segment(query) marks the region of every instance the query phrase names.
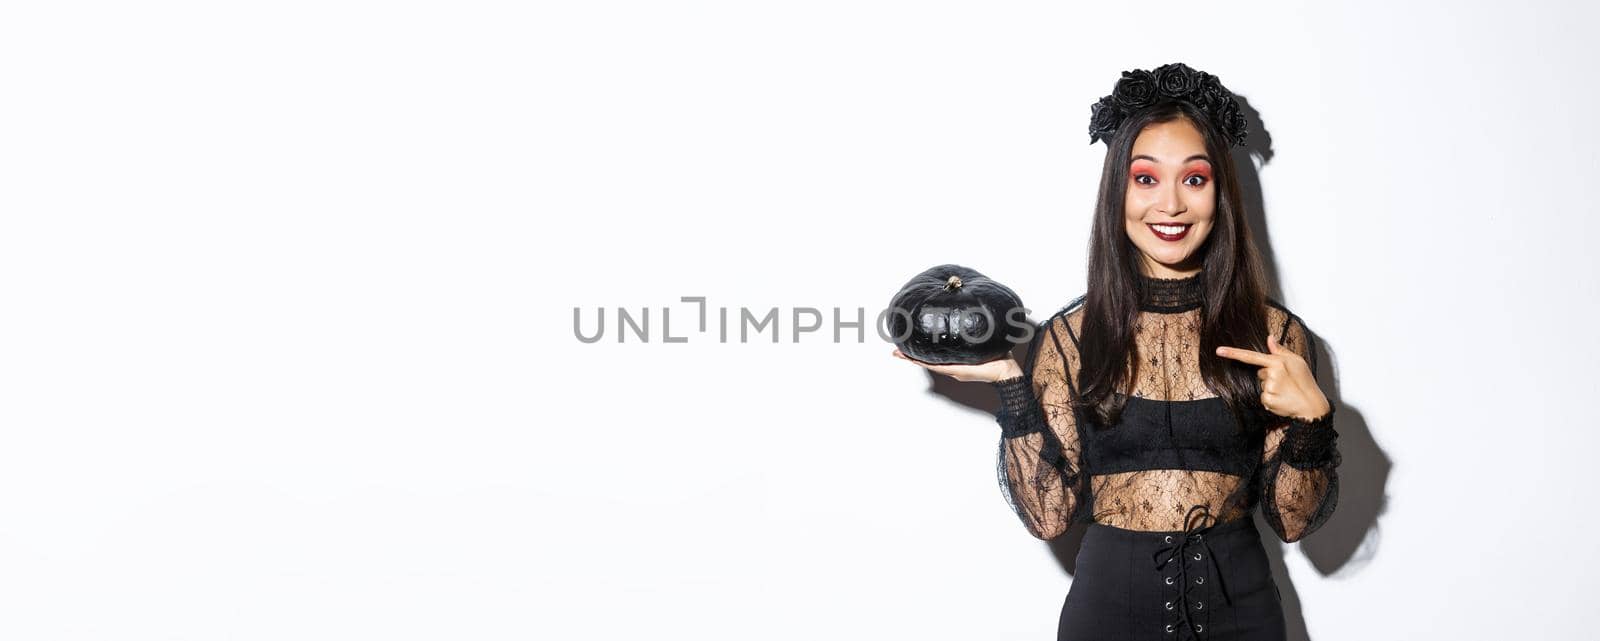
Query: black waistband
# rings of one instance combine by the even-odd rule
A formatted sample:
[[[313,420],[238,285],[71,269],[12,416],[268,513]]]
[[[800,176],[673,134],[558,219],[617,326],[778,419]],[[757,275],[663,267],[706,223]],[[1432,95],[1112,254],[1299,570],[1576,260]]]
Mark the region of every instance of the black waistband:
[[[1130,540],[1154,540],[1161,543],[1168,534],[1174,537],[1187,534],[1185,530],[1165,530],[1159,531],[1133,530],[1096,522],[1089,525],[1091,531],[1098,530],[1101,535]],[[1197,528],[1186,531],[1189,533],[1200,532],[1212,537],[1239,531],[1257,532],[1253,518],[1247,514],[1233,520],[1203,528]]]

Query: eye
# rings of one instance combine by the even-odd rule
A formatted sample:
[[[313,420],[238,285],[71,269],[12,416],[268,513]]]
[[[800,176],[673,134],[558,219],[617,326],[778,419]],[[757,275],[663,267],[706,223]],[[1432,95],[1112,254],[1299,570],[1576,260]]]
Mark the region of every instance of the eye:
[[[1206,177],[1198,174],[1194,174],[1185,179],[1185,184],[1193,186],[1200,186],[1205,184]]]
[[[1154,177],[1147,174],[1136,174],[1133,179],[1135,183],[1142,184],[1154,184]],[[1149,179],[1149,182],[1145,182],[1144,178],[1145,179]]]

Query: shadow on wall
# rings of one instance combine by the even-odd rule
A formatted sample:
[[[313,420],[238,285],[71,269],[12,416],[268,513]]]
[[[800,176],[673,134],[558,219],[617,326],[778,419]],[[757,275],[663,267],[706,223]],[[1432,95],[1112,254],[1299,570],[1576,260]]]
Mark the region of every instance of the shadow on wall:
[[[1340,486],[1335,512],[1323,526],[1297,543],[1314,568],[1324,577],[1358,571],[1378,553],[1380,517],[1386,506],[1385,488],[1393,464],[1378,446],[1360,410],[1345,403],[1338,391],[1336,356],[1315,333],[1315,319],[1302,319],[1313,337],[1319,366],[1316,377],[1335,410],[1334,426],[1338,431],[1342,462],[1338,470]],[[1242,111],[1251,123],[1248,145],[1233,151],[1251,229],[1264,264],[1269,295],[1283,302],[1275,254],[1272,250],[1256,160],[1263,166],[1272,159],[1271,137],[1259,115],[1243,96],[1237,96]],[[1284,564],[1284,543],[1275,535],[1257,509],[1254,515],[1281,595],[1290,641],[1309,641],[1304,609]],[[988,384],[958,382],[951,378],[929,372],[931,392],[963,406],[992,415],[999,409],[996,394]],[[1079,523],[1047,544],[1066,573],[1076,575],[1076,560],[1087,526]],[[1016,356],[1019,362],[1025,362],[1026,345],[1020,345]],[[1005,505],[997,490],[997,504]]]

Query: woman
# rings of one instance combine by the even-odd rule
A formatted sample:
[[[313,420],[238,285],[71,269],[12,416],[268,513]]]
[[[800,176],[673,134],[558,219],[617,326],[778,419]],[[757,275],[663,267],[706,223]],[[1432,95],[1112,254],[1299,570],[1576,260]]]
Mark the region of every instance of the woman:
[[[999,472],[1005,497],[1034,537],[1053,539],[1075,522],[1088,522],[1074,579],[1061,611],[1057,639],[1284,639],[1286,632],[1280,599],[1250,510],[1258,504],[1275,534],[1285,542],[1297,541],[1324,524],[1336,504],[1338,452],[1331,405],[1316,383],[1312,339],[1301,319],[1264,293],[1262,270],[1245,217],[1229,145],[1242,144],[1246,130],[1235,99],[1214,77],[1176,62],[1150,71],[1124,72],[1113,93],[1094,104],[1090,139],[1108,144],[1092,231],[1087,292],[1038,325],[1023,366],[1010,357],[977,365],[920,365],[960,380],[990,382],[1001,394]]]

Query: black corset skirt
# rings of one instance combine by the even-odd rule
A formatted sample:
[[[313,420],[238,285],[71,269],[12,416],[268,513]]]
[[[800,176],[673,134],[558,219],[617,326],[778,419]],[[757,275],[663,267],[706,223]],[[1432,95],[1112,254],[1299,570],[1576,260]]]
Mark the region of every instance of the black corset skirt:
[[[1157,641],[1178,640],[1229,641],[1233,640],[1280,641],[1286,637],[1285,620],[1277,588],[1254,520],[1249,515],[1229,522],[1184,531],[1156,532],[1130,530],[1097,523],[1089,525],[1077,557],[1077,571],[1062,607],[1057,641]]]

